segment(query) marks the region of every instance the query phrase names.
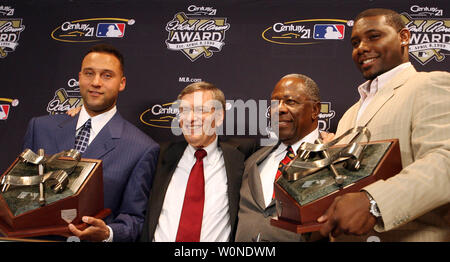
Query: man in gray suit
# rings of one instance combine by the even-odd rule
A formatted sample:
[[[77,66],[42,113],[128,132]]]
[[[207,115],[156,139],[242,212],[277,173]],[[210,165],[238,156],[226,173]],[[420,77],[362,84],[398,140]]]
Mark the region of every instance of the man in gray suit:
[[[320,112],[320,103],[319,90],[316,83],[308,77],[300,74],[290,74],[281,78],[274,88],[271,97],[271,101],[279,101],[270,110],[272,114],[279,114],[279,142],[274,146],[263,147],[252,155],[245,163],[245,168],[240,193],[240,199],[237,231],[235,240],[247,242],[252,241],[301,241],[308,240],[302,235],[293,233],[270,225],[270,219],[277,214],[273,196],[274,182],[280,173],[279,165],[287,164],[295,155],[301,143],[306,142],[313,143],[319,137],[318,124],[318,116]]]

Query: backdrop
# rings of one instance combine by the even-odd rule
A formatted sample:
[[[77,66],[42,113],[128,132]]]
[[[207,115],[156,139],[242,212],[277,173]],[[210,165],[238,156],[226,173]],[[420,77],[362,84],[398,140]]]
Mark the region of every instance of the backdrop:
[[[450,2],[446,0],[439,1],[327,0],[290,1],[286,0],[268,1],[244,0],[237,1],[99,0],[82,1],[78,0],[22,0],[18,1],[0,1],[0,146],[0,172],[4,172],[21,151],[23,138],[29,120],[35,116],[61,113],[82,103],[78,87],[78,74],[83,55],[91,45],[103,41],[115,45],[125,55],[126,90],[119,95],[118,109],[124,117],[159,142],[182,138],[173,134],[170,124],[177,112],[170,107],[180,90],[190,83],[203,80],[214,83],[223,90],[227,98],[228,122],[225,134],[261,137],[267,136],[265,116],[272,89],[281,77],[289,73],[301,73],[309,76],[317,82],[321,91],[322,104],[320,126],[322,130],[335,131],[338,121],[347,108],[359,99],[356,87],[364,81],[351,59],[350,39],[354,16],[364,9],[376,7],[390,8],[402,13],[412,33],[410,45],[410,60],[418,71],[448,70],[450,63],[450,18]]]

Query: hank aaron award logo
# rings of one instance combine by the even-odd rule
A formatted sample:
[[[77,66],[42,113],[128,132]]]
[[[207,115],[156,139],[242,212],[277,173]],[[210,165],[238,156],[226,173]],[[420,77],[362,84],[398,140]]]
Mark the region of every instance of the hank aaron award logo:
[[[24,31],[25,27],[22,23],[22,18],[11,18],[14,14],[14,8],[7,6],[2,5],[0,8],[0,17],[3,16],[7,18],[0,18],[0,58],[4,58],[11,52],[15,51],[19,43],[17,42],[19,41],[21,32]]]
[[[167,23],[166,29],[169,33],[166,43],[168,49],[174,51],[180,51],[193,62],[200,57],[210,58],[214,54],[212,53],[220,52],[224,44],[225,36],[225,32],[230,28],[230,24],[227,23],[227,18],[218,18],[211,15],[215,15],[217,10],[210,7],[199,7],[192,5],[187,8],[190,13],[178,12],[172,20]]]
[[[51,115],[64,113],[68,110],[82,105],[83,103],[81,95],[79,89],[79,84],[77,80],[72,78],[67,83],[70,89],[62,88],[58,89],[55,93],[54,98],[48,103],[47,110]]]
[[[446,18],[442,18],[443,14],[443,9],[436,7],[414,5],[410,7],[409,12],[402,13],[403,17],[402,17],[411,33],[411,36],[409,48],[409,54],[417,60],[420,64],[424,65],[433,60],[441,63],[445,58],[445,56],[450,54],[450,19]]]

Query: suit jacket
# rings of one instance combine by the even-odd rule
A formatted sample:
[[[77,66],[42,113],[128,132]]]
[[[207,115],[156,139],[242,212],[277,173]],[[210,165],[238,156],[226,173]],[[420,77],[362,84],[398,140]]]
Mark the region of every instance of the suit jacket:
[[[262,148],[253,154],[245,163],[245,167],[240,194],[240,200],[238,220],[239,220],[235,240],[238,242],[248,242],[255,241],[260,233],[260,241],[280,241],[284,242],[303,241],[303,236],[270,225],[270,218],[277,216],[275,203],[274,199],[266,208],[265,205],[258,165],[262,163],[278,145]]]
[[[336,137],[355,126],[367,126],[371,133],[371,140],[379,140],[395,138],[399,139],[403,170],[395,176],[385,181],[378,181],[365,188],[376,200],[382,215],[382,222],[375,227],[378,232],[372,232],[367,235],[378,235],[381,241],[450,241],[450,174],[450,74],[446,72],[417,72],[412,66],[400,72],[381,89],[377,93],[357,123],[356,118],[360,105],[360,101],[352,106],[344,115],[338,125]],[[341,240],[355,240],[358,238],[342,237]],[[366,242],[367,236],[358,239]]]
[[[144,229],[141,237],[141,241],[148,242],[152,241],[157,226],[168,186],[180,160],[188,144],[185,141],[170,143],[161,147],[161,149],[154,181],[154,185],[150,193],[147,210],[148,210],[144,224]],[[233,240],[236,228],[238,207],[239,203],[239,191],[241,183],[245,160],[255,149],[255,143],[251,142],[243,143],[239,143],[235,141],[222,141],[219,138],[219,147],[222,149],[228,183],[228,195],[229,209],[231,228],[231,235],[230,239]]]
[[[82,155],[85,158],[101,159],[103,167],[104,199],[104,208],[111,208],[112,214],[104,220],[113,230],[114,241],[136,241],[142,229],[148,196],[154,171],[156,166],[159,149],[159,145],[133,125],[121,117],[118,111],[94,139]],[[60,115],[44,116],[31,119],[24,140],[24,148],[29,148],[36,152],[39,148],[43,148],[46,154],[54,154],[74,147],[76,127],[78,116],[73,118],[64,114]]]

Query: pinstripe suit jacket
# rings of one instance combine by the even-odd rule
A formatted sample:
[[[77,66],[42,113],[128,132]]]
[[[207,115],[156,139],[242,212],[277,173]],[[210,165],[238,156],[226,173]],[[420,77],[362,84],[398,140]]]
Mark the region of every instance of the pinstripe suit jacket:
[[[357,122],[356,118],[360,105],[360,101],[352,106],[344,115],[338,125],[336,137],[355,126],[367,126],[371,133],[371,140],[379,140],[395,138],[399,139],[403,170],[395,176],[385,181],[378,181],[364,188],[372,195],[377,202],[382,215],[382,223],[378,223],[375,227],[376,232],[371,232],[367,235],[378,235],[381,241],[450,241],[450,86],[450,72],[418,72],[411,66],[398,73],[377,93]],[[352,237],[341,237],[336,240],[358,240]],[[358,239],[365,241],[367,236]]]
[[[104,220],[113,230],[114,241],[136,241],[141,231],[146,209],[146,205],[159,151],[159,145],[133,125],[121,117],[118,111],[113,117],[102,129],[82,155],[83,158],[101,159],[103,167],[104,199],[104,208],[111,208],[112,214]],[[79,116],[73,118],[64,114],[62,115],[44,116],[31,119],[24,140],[24,148],[29,148],[36,152],[39,148],[43,148],[46,154],[54,154],[74,147],[76,126]]]

